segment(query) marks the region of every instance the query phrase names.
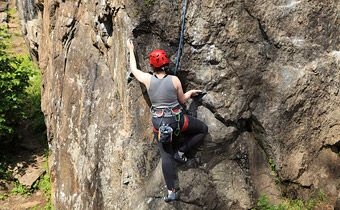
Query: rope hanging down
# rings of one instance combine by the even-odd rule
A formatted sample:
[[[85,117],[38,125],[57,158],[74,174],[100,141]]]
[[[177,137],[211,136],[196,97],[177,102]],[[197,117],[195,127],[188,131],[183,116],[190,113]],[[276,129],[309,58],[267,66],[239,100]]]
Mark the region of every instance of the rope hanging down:
[[[183,7],[182,23],[181,28],[180,40],[177,54],[176,59],[176,64],[174,72],[174,76],[175,75],[179,68],[181,55],[182,55],[182,51],[184,43],[184,36],[185,24],[185,20],[187,5],[187,0],[184,0]]]

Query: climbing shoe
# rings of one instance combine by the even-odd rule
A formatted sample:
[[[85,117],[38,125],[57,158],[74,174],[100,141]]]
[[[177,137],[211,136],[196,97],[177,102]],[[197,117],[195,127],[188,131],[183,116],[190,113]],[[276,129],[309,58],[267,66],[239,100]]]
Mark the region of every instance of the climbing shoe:
[[[178,153],[177,151],[174,155],[174,158],[177,162],[182,163],[186,163],[188,159],[185,157],[183,152],[178,151]]]
[[[164,201],[167,202],[175,201],[179,198],[177,198],[177,193],[174,191],[169,191],[167,196],[164,197]]]

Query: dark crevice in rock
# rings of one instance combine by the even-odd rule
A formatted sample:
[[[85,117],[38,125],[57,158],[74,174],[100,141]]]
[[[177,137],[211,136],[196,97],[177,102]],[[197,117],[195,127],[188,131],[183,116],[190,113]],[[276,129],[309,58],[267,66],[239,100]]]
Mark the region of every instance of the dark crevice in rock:
[[[71,43],[74,38],[76,34],[77,27],[76,26],[76,22],[78,22],[74,19],[70,27],[70,29],[62,38],[63,45],[66,46],[66,50],[64,64],[64,73],[65,73],[67,62],[69,51],[71,44]]]
[[[72,40],[75,36],[75,29],[76,31],[75,23],[70,30],[68,34],[67,39],[63,40],[62,40],[64,44],[66,49],[65,53],[63,69],[63,80],[64,82],[64,78],[67,67],[68,62],[68,56],[70,47]],[[66,85],[61,85],[61,90],[59,103],[59,107],[63,106],[62,105],[63,97],[64,86]]]
[[[274,162],[271,164],[269,163],[275,160],[272,157],[270,151],[270,147],[266,141],[266,133],[265,129],[259,121],[256,116],[252,115],[251,116],[251,120],[250,120],[252,132],[257,143],[264,153],[267,161],[270,165],[271,169],[274,173],[277,179],[280,180],[282,179],[279,176],[278,170],[276,167],[276,163]]]
[[[37,61],[39,61],[39,54],[38,50],[34,50],[39,48],[39,45],[37,43],[33,43],[34,47],[35,48],[30,48],[29,51],[31,56]]]
[[[44,6],[43,2],[38,2],[40,1],[36,2],[36,9],[37,7],[39,11],[42,12],[44,11]]]
[[[207,43],[201,44],[193,44],[189,42],[185,42],[190,46],[192,47],[196,50],[199,50],[203,48],[206,44]]]
[[[158,37],[165,42],[167,42],[167,39],[163,30],[162,27],[158,26],[156,22],[151,22],[150,20],[146,20],[142,22],[136,27],[132,31],[134,38],[138,38],[139,36],[146,35],[154,35]]]
[[[263,150],[267,158],[267,160],[271,159],[268,151],[268,147],[266,142],[265,141],[266,132],[264,128],[261,123],[260,123],[256,117],[257,116],[252,115],[251,118],[251,127],[254,134],[254,136],[261,149]]]
[[[68,48],[71,40],[75,37],[75,33],[76,27],[75,28],[76,22],[76,21],[77,20],[73,19],[70,26],[70,30],[66,33],[63,35],[62,39],[63,45],[67,47],[67,52],[68,50]]]
[[[219,61],[215,59],[210,59],[212,60],[208,60],[207,63],[213,66],[216,65],[218,65],[220,62]]]
[[[247,7],[244,6],[244,8],[248,15],[257,21],[259,28],[259,29],[264,40],[272,46],[273,46],[278,49],[280,48],[280,44],[279,46],[278,44],[273,42],[269,37],[266,31],[265,27],[262,22],[259,18],[254,16]]]
[[[291,185],[295,185],[300,187],[303,188],[307,189],[311,189],[312,188],[311,184],[310,186],[301,185],[300,183],[292,181],[293,180],[281,180],[281,182],[280,182],[282,185],[287,187]]]
[[[62,41],[66,49],[64,61],[64,66],[63,73],[65,74],[66,69],[67,65],[68,56],[71,44],[72,41],[75,36],[76,27],[75,26],[75,22],[72,27],[68,33],[63,37]]]
[[[74,17],[68,27],[70,28],[67,33],[62,36],[62,41],[64,46],[66,46],[66,55],[68,54],[69,48],[72,40],[75,36],[77,34],[75,34],[77,27],[76,25],[77,21]],[[77,14],[79,10],[79,8],[78,6],[74,14]],[[79,6],[81,2],[81,0],[80,0],[77,3]]]
[[[82,0],[78,0],[77,4],[77,8],[79,8],[80,3],[81,5]],[[65,2],[65,0],[62,1]]]
[[[298,191],[302,189],[303,191],[303,189],[307,190],[311,190],[313,186],[312,185],[308,186],[302,185],[299,183],[295,182],[291,180],[283,180],[285,181],[280,181],[281,186],[282,184],[283,190],[282,196],[286,198],[293,199],[298,199],[299,193]]]
[[[324,149],[329,149],[333,152],[337,154],[339,154],[340,152],[340,140],[334,144],[327,144],[322,146],[320,150],[320,151]]]
[[[239,132],[243,133],[241,132],[252,132],[252,120],[254,119],[250,118],[244,119],[243,118],[239,119],[236,123],[236,127],[239,131]]]
[[[132,32],[134,37],[136,38],[144,34],[148,34],[152,33],[153,30],[152,29],[153,27],[151,26],[155,24],[155,22],[150,22],[149,20],[145,20],[147,21],[142,22],[135,28],[134,28]]]
[[[98,20],[99,28],[101,32],[101,36],[104,43],[105,43],[106,47],[110,47],[108,45],[108,38],[111,37],[112,37],[113,31],[113,27],[114,25],[113,20],[116,16],[120,9],[124,9],[125,7],[124,5],[119,7],[111,7],[108,5],[107,5],[104,12],[100,15],[99,14]]]
[[[335,153],[339,154],[340,150],[340,139],[338,142],[333,145],[330,146],[332,151]]]
[[[233,127],[237,127],[237,124],[233,121],[229,119],[225,119],[224,117],[219,114],[215,107],[211,104],[205,103],[203,101],[203,106],[207,108],[207,109],[213,113],[214,113],[215,118],[219,120],[221,122],[227,127],[231,126]]]
[[[99,18],[99,23],[101,24],[102,28],[101,28],[103,32],[103,35],[101,36],[112,36],[113,30],[113,19],[112,21],[113,17],[112,14],[108,13],[110,14],[105,15],[101,18]]]

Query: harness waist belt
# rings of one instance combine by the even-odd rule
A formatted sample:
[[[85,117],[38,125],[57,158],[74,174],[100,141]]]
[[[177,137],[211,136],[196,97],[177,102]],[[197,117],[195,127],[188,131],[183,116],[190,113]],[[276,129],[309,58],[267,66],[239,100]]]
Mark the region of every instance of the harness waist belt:
[[[151,107],[150,112],[151,110],[152,116],[153,117],[159,117],[157,118],[164,117],[172,117],[177,115],[181,113],[182,111],[182,107],[178,105],[174,106],[176,107],[169,107],[165,106],[157,107]]]
[[[183,126],[180,130],[180,132],[183,132],[187,130],[188,129],[189,119],[188,121],[188,117],[185,113],[184,117],[184,121]],[[153,132],[156,133],[158,132],[158,129],[154,127],[153,128]]]

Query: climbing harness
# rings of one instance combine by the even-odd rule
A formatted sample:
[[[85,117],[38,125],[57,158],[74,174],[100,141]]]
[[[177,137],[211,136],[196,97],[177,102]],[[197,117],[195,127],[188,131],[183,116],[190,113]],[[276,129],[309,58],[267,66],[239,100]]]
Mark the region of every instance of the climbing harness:
[[[181,133],[179,132],[184,132],[188,127],[188,116],[183,114],[182,113],[182,108],[177,105],[178,106],[172,107],[165,106],[155,107],[151,107],[151,109],[152,117],[157,118],[162,118],[159,124],[158,129],[154,127],[153,128],[153,132],[158,134],[157,135],[157,140],[160,142],[164,143],[168,143],[172,141],[172,135],[173,133],[176,137],[177,136]],[[164,124],[163,122],[163,118],[169,118],[174,116],[176,125],[176,126],[175,130],[169,125],[173,123],[168,124]],[[182,128],[180,128],[181,114],[184,118],[184,122]]]
[[[176,59],[176,65],[174,70],[174,74],[175,76],[177,71],[178,71],[180,63],[180,60],[182,53],[184,42],[184,37],[185,23],[185,19],[187,7],[187,0],[184,0],[183,5],[183,11],[182,20],[181,29],[180,40],[178,49]]]

